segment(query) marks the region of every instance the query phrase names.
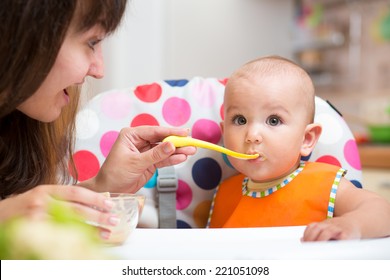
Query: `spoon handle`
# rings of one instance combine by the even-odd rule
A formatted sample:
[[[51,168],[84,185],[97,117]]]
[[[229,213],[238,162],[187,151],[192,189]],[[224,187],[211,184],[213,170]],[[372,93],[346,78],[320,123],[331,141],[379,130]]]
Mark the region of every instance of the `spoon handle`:
[[[251,154],[253,155],[239,153],[220,146],[215,144],[210,143],[202,140],[196,139],[189,137],[171,136],[167,136],[163,141],[164,142],[171,142],[176,147],[193,146],[214,150],[239,159],[253,159],[257,158],[260,154]]]

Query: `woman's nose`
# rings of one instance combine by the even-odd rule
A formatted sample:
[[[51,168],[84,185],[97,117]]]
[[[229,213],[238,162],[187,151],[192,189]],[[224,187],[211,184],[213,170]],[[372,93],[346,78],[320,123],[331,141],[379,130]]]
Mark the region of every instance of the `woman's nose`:
[[[99,45],[95,50],[88,72],[88,76],[95,77],[93,78],[100,79],[104,77],[104,62],[102,49]]]

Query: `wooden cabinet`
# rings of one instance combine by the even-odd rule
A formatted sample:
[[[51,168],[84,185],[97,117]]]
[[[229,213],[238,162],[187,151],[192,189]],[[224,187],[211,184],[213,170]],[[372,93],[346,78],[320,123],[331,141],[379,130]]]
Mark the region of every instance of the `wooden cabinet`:
[[[390,145],[368,144],[360,144],[358,147],[361,159],[362,166],[363,188],[374,192],[382,196],[390,202]]]
[[[378,194],[386,199],[390,202],[390,169],[381,169],[367,168],[363,168],[362,172],[363,178],[362,182],[363,184],[363,188],[367,190],[372,191]]]
[[[390,172],[390,145],[370,144],[362,144],[358,146],[358,147],[362,165],[363,168],[380,168],[389,169],[389,174]]]

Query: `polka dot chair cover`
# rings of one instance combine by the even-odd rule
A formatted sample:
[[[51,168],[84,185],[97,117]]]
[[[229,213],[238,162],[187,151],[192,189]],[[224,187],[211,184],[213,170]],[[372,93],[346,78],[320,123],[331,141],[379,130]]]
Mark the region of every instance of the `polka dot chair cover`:
[[[223,145],[219,124],[223,117],[223,102],[224,88],[226,81],[213,78],[195,77],[189,80],[172,80],[160,81],[135,87],[109,91],[99,94],[88,102],[77,115],[77,137],[74,158],[80,181],[93,177],[98,171],[109,152],[122,127],[145,125],[154,125],[190,128],[192,137],[213,143]],[[176,212],[178,228],[201,228],[206,226],[209,209],[215,188],[224,179],[236,173],[229,163],[225,155],[209,150],[198,148],[198,152],[184,163],[174,166],[178,180],[178,188],[176,194]],[[316,97],[316,115],[315,119],[323,125],[323,133],[316,148],[311,155],[303,160],[327,162],[341,166],[348,170],[347,176],[356,186],[361,187],[361,167],[356,143],[350,130],[341,116],[325,101]],[[157,173],[151,179],[139,192],[147,196],[145,207],[140,220],[140,227],[158,227],[158,212],[156,200],[156,181]]]

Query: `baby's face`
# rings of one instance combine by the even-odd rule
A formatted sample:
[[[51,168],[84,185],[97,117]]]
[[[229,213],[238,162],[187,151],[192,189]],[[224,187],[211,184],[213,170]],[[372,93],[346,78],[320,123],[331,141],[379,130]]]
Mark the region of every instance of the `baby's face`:
[[[287,175],[293,171],[300,160],[301,147],[304,139],[304,133],[309,119],[306,104],[302,101],[305,97],[297,83],[297,79],[287,77],[283,79],[273,77],[255,81],[244,78],[231,82],[226,88],[224,105],[225,111],[225,119],[221,125],[223,132],[225,146],[235,151],[248,154],[259,153],[260,157],[254,160],[241,160],[229,157],[230,161],[237,170],[258,182],[276,179]]]

